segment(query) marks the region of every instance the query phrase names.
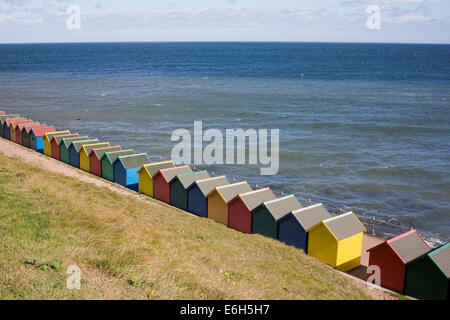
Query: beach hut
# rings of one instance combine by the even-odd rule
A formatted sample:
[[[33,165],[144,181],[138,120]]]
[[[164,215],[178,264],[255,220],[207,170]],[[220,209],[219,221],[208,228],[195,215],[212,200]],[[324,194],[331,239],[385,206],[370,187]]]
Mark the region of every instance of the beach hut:
[[[200,171],[189,173],[182,174],[178,174],[169,182],[170,188],[170,204],[175,207],[179,208],[179,209],[187,211],[188,203],[188,193],[187,188],[195,182],[196,180],[200,180],[210,178],[210,176],[207,171]]]
[[[97,148],[101,148],[110,147],[110,143],[108,142],[105,142],[101,143],[97,143],[93,144],[83,145],[80,151],[80,169],[81,169],[87,172],[90,172],[90,155],[93,149]]]
[[[0,115],[5,115],[5,112],[4,111],[0,111]]]
[[[22,124],[22,123],[25,124],[33,123],[33,120],[28,120],[28,119],[26,120],[17,120],[19,121],[12,120],[10,124],[10,140],[13,142],[17,142],[16,139],[16,129],[17,125]]]
[[[229,227],[238,231],[249,234],[253,233],[252,228],[253,219],[252,210],[253,210],[264,202],[269,201],[276,199],[276,197],[273,193],[270,188],[265,188],[256,191],[246,192],[248,193],[239,194],[232,199],[228,202],[229,208],[229,219],[228,223]]]
[[[417,258],[409,263],[408,264],[407,269],[405,289],[406,294],[413,297],[424,300],[450,300],[450,289],[449,285],[450,273],[450,243],[449,243]]]
[[[164,169],[176,167],[172,161],[165,161],[151,164],[147,164],[142,167],[138,172],[139,176],[139,192],[147,195],[153,198],[154,194],[154,183],[153,178],[159,170]]]
[[[154,186],[154,198],[163,202],[170,204],[170,187],[169,183],[177,174],[192,173],[193,171],[189,166],[185,165],[186,166],[173,167],[171,168],[161,169],[153,176]]]
[[[43,138],[44,144],[44,154],[50,157],[52,156],[52,150],[51,141],[54,136],[62,135],[66,135],[70,134],[70,131],[68,130],[64,131],[59,131],[46,133]]]
[[[207,194],[208,204],[208,218],[213,220],[226,226],[228,226],[229,219],[229,211],[228,202],[239,194],[253,191],[247,182],[241,182],[237,183],[216,187]]]
[[[55,127],[49,126],[51,127],[44,127],[32,128],[30,131],[30,148],[37,151],[41,153],[43,153],[44,147],[44,143],[43,138],[46,133],[55,131]]]
[[[73,134],[69,134],[53,136],[51,142],[52,157],[58,160],[61,160],[61,148],[62,140],[65,138],[78,138],[79,136],[78,132]]]
[[[74,141],[70,144],[69,149],[69,164],[77,168],[80,168],[80,154],[81,148],[85,145],[94,144],[100,142],[96,139],[92,139],[88,140],[84,140]]]
[[[7,119],[16,119],[21,118],[21,116],[17,114],[10,114],[8,115],[1,115],[0,118],[0,137],[6,138],[4,132],[4,126],[6,122]]]
[[[368,250],[369,254],[369,265],[375,265],[380,267],[381,275],[381,285],[386,288],[390,289],[399,293],[404,293],[404,287],[406,274],[407,264],[417,258],[429,252],[431,249],[416,230],[412,230],[408,232],[384,242]]]
[[[102,166],[101,159],[103,156],[105,152],[120,151],[122,150],[121,146],[117,145],[118,146],[114,146],[99,148],[94,148],[91,152],[89,156],[90,162],[90,172],[95,175],[99,177],[102,177]]]
[[[230,184],[225,176],[220,176],[218,177],[210,178],[196,181],[187,188],[188,196],[188,207],[187,211],[200,217],[207,217],[208,213],[208,200],[206,196],[212,190],[217,187],[228,185]]]
[[[22,130],[27,126],[37,126],[42,125],[38,122],[32,122],[30,123],[21,123],[16,125],[15,130],[15,142],[21,145],[23,145],[23,141]]]
[[[10,119],[6,119],[3,125],[3,137],[6,139],[11,140],[11,133],[10,126],[12,122],[16,120],[21,121],[25,121],[28,119],[24,118],[8,118]]]
[[[64,138],[61,140],[60,147],[60,160],[66,164],[70,164],[70,154],[69,149],[72,142],[83,141],[89,140],[89,136],[75,136],[77,137],[72,137]]]
[[[36,128],[40,128],[49,127],[45,124],[42,124],[38,125],[25,125],[23,129],[22,130],[22,145],[29,148],[31,147],[30,142],[30,133],[31,129]]]
[[[115,160],[113,164],[114,170],[114,181],[119,184],[132,190],[138,191],[139,183],[139,176],[137,172],[143,165],[150,163],[150,160],[147,154],[144,153],[140,154],[136,154],[124,156],[120,156]]]
[[[338,216],[324,220],[306,230],[309,233],[308,238],[308,255],[309,255],[325,263],[342,271],[348,271],[359,266],[362,250],[363,233],[366,229],[352,211]]]
[[[256,233],[273,238],[278,239],[279,229],[279,221],[291,212],[302,208],[302,206],[294,195],[290,195],[282,198],[263,202],[251,211],[252,217],[252,233]]]
[[[323,221],[332,217],[331,216],[322,204],[317,204],[308,207],[295,210],[290,213],[279,220],[278,239],[287,244],[304,250],[305,253],[308,253],[308,233],[305,231]]]
[[[103,178],[108,180],[114,182],[115,179],[114,174],[114,168],[113,164],[116,159],[120,156],[133,155],[134,153],[135,152],[131,149],[127,149],[129,150],[114,151],[110,152],[105,152],[101,159],[102,165],[102,176]]]

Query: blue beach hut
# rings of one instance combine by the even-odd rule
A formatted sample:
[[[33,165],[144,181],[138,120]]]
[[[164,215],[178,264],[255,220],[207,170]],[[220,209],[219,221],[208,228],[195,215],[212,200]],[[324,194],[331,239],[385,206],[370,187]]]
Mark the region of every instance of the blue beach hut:
[[[139,188],[139,176],[138,172],[143,165],[151,163],[146,153],[133,155],[121,156],[116,159],[113,164],[114,170],[114,181],[119,184],[128,188],[137,192]]]
[[[279,222],[279,233],[278,237],[280,241],[304,250],[307,254],[308,242],[308,233],[305,231],[326,219],[331,218],[331,216],[321,203],[307,207],[296,210],[283,217]]]
[[[98,139],[94,139],[90,140],[74,141],[70,144],[69,149],[69,164],[77,168],[80,168],[80,152],[83,146],[83,145],[94,144],[99,142]]]
[[[200,217],[207,217],[208,207],[208,200],[206,196],[212,190],[217,187],[228,185],[229,183],[225,176],[220,176],[218,177],[210,178],[196,181],[187,188],[188,201],[187,204],[188,206],[187,211]]]
[[[30,142],[30,148],[38,152],[43,153],[44,151],[44,141],[43,139],[45,134],[51,132],[55,132],[55,128],[51,126],[49,127],[39,127],[33,128],[31,129],[29,134]]]

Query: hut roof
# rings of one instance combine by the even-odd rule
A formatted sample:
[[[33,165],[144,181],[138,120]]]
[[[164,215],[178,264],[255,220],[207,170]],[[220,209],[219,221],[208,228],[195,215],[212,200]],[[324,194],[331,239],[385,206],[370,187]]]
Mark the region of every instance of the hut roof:
[[[180,181],[184,188],[185,189],[186,189],[193,183],[197,180],[201,180],[205,179],[210,178],[210,177],[209,173],[205,170],[202,171],[192,172],[191,173],[179,174],[170,181],[171,184],[177,177],[179,181]]]
[[[131,149],[126,149],[128,150],[115,151],[109,152],[105,152],[101,159],[101,160],[105,157],[106,157],[111,161],[109,162],[114,163],[119,156],[133,155],[134,153],[135,152]]]
[[[192,172],[192,170],[189,166],[185,165],[187,166],[182,166],[170,168],[162,169],[158,172],[165,178],[166,182],[170,182],[177,174],[181,174],[188,173]],[[158,174],[157,172],[156,176]]]
[[[403,261],[404,263],[408,263],[413,260],[422,255],[430,251],[431,249],[428,245],[418,233],[415,229],[387,241],[387,243]]]
[[[51,141],[53,137],[59,135],[63,135],[70,134],[70,131],[68,130],[65,131],[51,132],[46,133],[44,136],[47,136],[48,140]]]
[[[107,147],[95,148],[93,149],[90,155],[92,155],[93,152],[99,160],[100,159],[103,157],[103,156],[105,152],[121,151],[122,149],[120,145],[116,145],[118,146],[111,146]]]
[[[433,252],[429,253],[429,255],[439,268],[446,276],[448,278],[450,278],[450,243],[449,243],[434,250]]]
[[[45,124],[41,124],[37,125],[25,125],[23,129],[22,128],[22,132],[24,130],[29,134],[31,130],[31,129],[36,128],[43,127],[47,127],[47,125]]]
[[[41,137],[45,135],[46,133],[50,132],[54,132],[55,128],[51,126],[52,127],[39,127],[31,129],[30,132],[30,134],[32,130],[33,132],[33,134],[37,137]]]
[[[38,122],[33,122],[29,123],[20,123],[15,126],[18,127],[21,132],[25,127],[30,126],[37,126],[42,125]]]
[[[277,221],[291,212],[296,210],[302,208],[302,206],[294,195],[283,197],[278,199],[266,201],[257,206],[265,206]]]
[[[100,143],[85,145],[81,146],[83,147],[81,148],[85,150],[87,155],[90,155],[93,149],[98,148],[108,147],[110,146],[109,142],[103,142],[105,143]]]
[[[72,142],[89,140],[88,136],[81,136],[83,137],[77,136],[79,137],[66,137],[62,138],[62,144],[68,149]]]
[[[64,138],[75,137],[79,137],[79,134],[77,133],[73,133],[75,134],[67,134],[63,135],[53,136],[52,140],[56,140],[54,141],[56,142],[58,146],[60,146]]]
[[[159,170],[164,169],[176,167],[172,161],[163,161],[165,162],[160,162],[151,164],[147,164],[142,167],[138,172],[139,174],[142,170],[146,170],[149,174],[152,177],[157,174]]]
[[[331,218],[331,216],[322,204],[318,204],[314,205],[304,208],[302,208],[292,212],[293,215],[297,220],[303,228],[305,230],[307,230],[324,220]]]
[[[342,240],[356,234],[366,231],[365,227],[361,223],[353,213],[354,212],[349,212],[344,214],[324,220],[321,222],[326,225],[338,241]],[[313,227],[309,229],[315,229]]]
[[[225,176],[220,176],[218,177],[217,177],[205,179],[195,181],[195,182],[204,196],[205,196],[215,188],[218,187],[228,185],[230,184]]]
[[[19,124],[28,124],[33,123],[33,120],[27,119],[25,120],[16,120],[18,121],[12,120],[10,123],[10,127],[13,127],[14,130]]]
[[[208,197],[215,191],[217,191],[224,200],[227,203],[238,195],[243,193],[250,192],[253,190],[251,188],[246,181],[245,182],[241,182],[227,185],[218,187],[215,188],[208,193],[207,196]]]
[[[84,140],[72,141],[71,146],[72,144],[77,151],[77,152],[81,152],[80,151],[83,145],[98,143],[98,139],[93,139],[91,140]]]
[[[119,156],[116,160],[117,161],[121,161],[123,165],[126,169],[134,168],[143,166],[145,164],[150,163],[150,161],[147,154],[145,153],[141,153],[143,154],[136,154],[123,156]]]
[[[13,121],[18,121],[16,120],[23,121],[28,119],[24,118],[9,118],[11,119],[6,119],[4,123],[6,123],[6,124],[9,128],[10,126]]]
[[[239,195],[242,200],[250,211],[251,211],[257,207],[264,202],[276,199],[276,197],[273,193],[270,188],[265,188],[258,190],[249,192],[242,194]]]
[[[18,114],[14,114],[16,115],[4,115],[0,116],[0,123],[3,125],[7,119],[13,119],[22,117]]]

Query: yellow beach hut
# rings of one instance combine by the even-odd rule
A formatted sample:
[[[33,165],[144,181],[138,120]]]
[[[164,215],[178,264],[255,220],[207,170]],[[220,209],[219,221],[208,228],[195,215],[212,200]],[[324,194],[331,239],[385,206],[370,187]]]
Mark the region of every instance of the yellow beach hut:
[[[344,214],[324,220],[306,230],[309,234],[308,245],[308,255],[309,255],[325,263],[342,271],[348,271],[359,266],[362,250],[363,233],[366,229],[352,211]]]
[[[87,172],[90,172],[90,153],[91,153],[93,149],[99,148],[110,147],[110,143],[108,142],[103,142],[105,143],[101,143],[87,144],[82,146],[80,152],[79,151],[80,163],[80,169],[81,169]]]
[[[159,170],[164,169],[175,167],[174,163],[171,161],[166,161],[150,164],[146,164],[138,171],[139,177],[139,192],[152,197],[154,196],[154,188],[153,177]]]
[[[66,130],[68,131],[50,132],[46,133],[43,138],[44,144],[44,154],[50,157],[52,156],[52,150],[51,141],[53,137],[59,135],[63,135],[70,134],[70,131]]]

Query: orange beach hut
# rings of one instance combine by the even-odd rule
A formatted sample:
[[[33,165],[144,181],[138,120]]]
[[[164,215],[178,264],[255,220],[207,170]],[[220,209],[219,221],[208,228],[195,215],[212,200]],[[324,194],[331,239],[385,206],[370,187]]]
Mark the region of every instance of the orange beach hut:
[[[28,120],[25,118],[15,117],[13,118],[9,118],[4,121],[3,126],[3,137],[6,139],[11,140],[11,131],[10,126],[13,121],[24,121]]]
[[[17,125],[22,124],[28,124],[33,123],[33,120],[26,120],[16,121],[12,120],[10,124],[10,140],[14,142],[17,142],[16,137],[16,129]]]

